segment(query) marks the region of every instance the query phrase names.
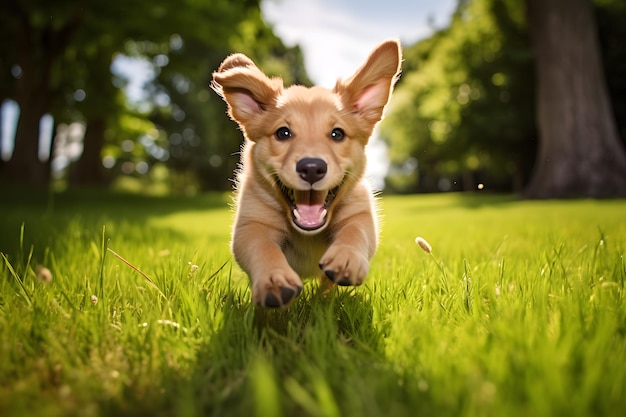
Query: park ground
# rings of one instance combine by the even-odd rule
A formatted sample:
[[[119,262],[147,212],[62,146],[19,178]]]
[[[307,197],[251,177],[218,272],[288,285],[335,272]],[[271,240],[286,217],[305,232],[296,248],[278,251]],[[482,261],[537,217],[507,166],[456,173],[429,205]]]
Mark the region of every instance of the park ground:
[[[335,289],[328,294],[320,293],[318,280],[307,280],[303,294],[288,310],[268,311],[252,307],[246,276],[232,260],[228,244],[232,216],[228,194],[208,194],[195,197],[154,197],[85,190],[57,194],[13,189],[4,191],[0,211],[0,415],[46,415],[110,416],[115,415],[189,416],[195,415],[318,416],[492,416],[621,415],[626,406],[626,263],[626,200],[521,201],[514,197],[483,193],[381,197],[383,234],[365,286]],[[414,241],[420,235],[432,245],[432,253],[424,252]]]

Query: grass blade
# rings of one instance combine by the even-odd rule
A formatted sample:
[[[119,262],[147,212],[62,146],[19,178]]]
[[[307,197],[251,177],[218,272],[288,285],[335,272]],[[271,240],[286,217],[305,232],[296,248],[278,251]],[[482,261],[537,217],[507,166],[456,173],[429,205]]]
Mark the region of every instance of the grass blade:
[[[107,251],[111,253],[120,260],[132,269],[138,273],[145,278],[149,285],[159,292],[162,298],[166,300],[167,298],[163,292],[159,288],[149,276],[119,254],[109,247],[107,247]]]
[[[29,306],[32,307],[32,297],[27,290],[24,285],[21,278],[20,278],[4,253],[1,254],[10,273],[13,277],[15,281],[18,285],[24,298]]]

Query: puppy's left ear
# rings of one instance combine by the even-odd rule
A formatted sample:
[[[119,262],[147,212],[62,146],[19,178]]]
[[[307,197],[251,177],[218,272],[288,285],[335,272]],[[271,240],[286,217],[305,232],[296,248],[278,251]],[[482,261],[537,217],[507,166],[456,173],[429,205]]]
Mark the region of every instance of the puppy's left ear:
[[[344,81],[338,80],[333,91],[340,96],[344,106],[358,114],[367,122],[374,125],[381,119],[384,108],[388,101],[394,85],[401,73],[401,50],[400,43],[395,40],[389,40],[377,46],[364,63],[353,76]]]
[[[269,78],[246,56],[242,54],[233,54],[224,60],[217,71],[213,73],[213,80],[210,87],[215,91],[227,102],[230,116],[244,129],[248,122],[266,111],[268,107],[274,106],[277,98],[283,89],[283,81],[279,78]]]

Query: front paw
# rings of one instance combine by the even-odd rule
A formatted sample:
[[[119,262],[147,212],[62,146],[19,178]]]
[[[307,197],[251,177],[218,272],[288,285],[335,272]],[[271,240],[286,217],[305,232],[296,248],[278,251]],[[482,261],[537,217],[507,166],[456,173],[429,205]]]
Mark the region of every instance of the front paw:
[[[319,264],[320,268],[329,279],[340,286],[354,286],[361,285],[364,281],[367,275],[369,268],[369,262],[367,257],[358,251],[347,245],[332,245],[326,252],[321,259]]]
[[[302,292],[303,286],[301,280],[295,272],[291,271],[284,271],[280,269],[275,269],[264,275],[253,279],[252,292],[252,298],[254,303],[263,307],[274,308],[287,307]]]

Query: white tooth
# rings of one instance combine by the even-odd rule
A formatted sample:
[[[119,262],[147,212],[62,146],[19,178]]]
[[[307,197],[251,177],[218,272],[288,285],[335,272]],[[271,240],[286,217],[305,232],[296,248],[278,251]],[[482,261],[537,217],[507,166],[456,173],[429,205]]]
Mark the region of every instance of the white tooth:
[[[294,216],[296,219],[296,220],[300,221],[301,217],[296,208],[295,210],[294,208],[293,212]]]
[[[325,209],[321,212],[320,219],[324,219],[325,218],[327,214],[327,210]]]

